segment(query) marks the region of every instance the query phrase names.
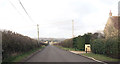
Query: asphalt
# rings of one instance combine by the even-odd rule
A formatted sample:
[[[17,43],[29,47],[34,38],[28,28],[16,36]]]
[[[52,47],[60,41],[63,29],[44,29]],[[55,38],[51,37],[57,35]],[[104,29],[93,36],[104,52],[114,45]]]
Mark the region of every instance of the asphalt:
[[[66,51],[51,45],[48,45],[45,49],[44,47],[44,50],[40,51],[42,52],[39,52],[27,60],[25,61],[28,62],[96,62],[96,61],[89,59],[79,55],[74,54],[68,51]]]

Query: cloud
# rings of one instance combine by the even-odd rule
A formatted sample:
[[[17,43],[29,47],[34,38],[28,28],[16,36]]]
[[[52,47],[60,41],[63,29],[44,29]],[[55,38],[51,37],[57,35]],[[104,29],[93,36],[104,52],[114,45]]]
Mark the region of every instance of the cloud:
[[[40,37],[48,37],[67,38],[71,38],[72,36],[72,20],[74,20],[74,30],[75,28],[74,34],[77,36],[81,34],[83,34],[89,32],[94,32],[98,30],[103,30],[109,16],[109,10],[111,9],[113,13],[113,15],[117,15],[117,1],[119,0],[109,0],[111,1],[105,0],[106,1],[102,0],[21,0],[22,4],[23,4],[27,11],[34,21],[32,22],[28,17],[22,8],[17,0],[10,0],[14,5],[16,8],[16,9],[12,6],[8,0],[1,0],[0,5],[1,10],[0,13],[0,20],[0,25],[2,29],[6,29],[14,31],[31,37],[37,37],[37,29],[36,24],[39,24],[40,32]]]

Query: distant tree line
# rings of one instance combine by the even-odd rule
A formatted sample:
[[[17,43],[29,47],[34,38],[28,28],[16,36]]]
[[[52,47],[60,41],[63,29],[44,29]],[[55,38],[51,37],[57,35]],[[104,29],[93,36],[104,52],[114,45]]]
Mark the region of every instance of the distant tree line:
[[[2,54],[3,58],[2,56],[3,60],[3,61],[7,58],[11,57],[9,56],[14,56],[21,53],[27,52],[33,49],[41,47],[42,45],[37,43],[37,40],[31,38],[27,36],[24,36],[20,34],[10,31],[2,31],[2,42],[3,56]]]
[[[73,39],[72,38],[70,39],[64,39],[66,40],[59,42],[61,43],[56,43],[53,45],[59,45],[63,47],[72,48],[73,48]]]

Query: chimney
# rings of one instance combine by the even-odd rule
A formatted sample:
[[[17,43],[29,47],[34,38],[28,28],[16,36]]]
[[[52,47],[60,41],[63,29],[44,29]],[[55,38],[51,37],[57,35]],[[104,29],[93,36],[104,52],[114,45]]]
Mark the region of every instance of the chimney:
[[[109,17],[112,17],[112,13],[110,9]]]

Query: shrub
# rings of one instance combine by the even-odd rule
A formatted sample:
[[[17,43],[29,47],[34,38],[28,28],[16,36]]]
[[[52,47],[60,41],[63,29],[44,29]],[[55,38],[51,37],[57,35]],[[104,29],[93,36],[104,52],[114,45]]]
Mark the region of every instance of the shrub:
[[[109,38],[111,39],[107,39],[105,45],[105,47],[106,55],[114,58],[118,58],[118,40],[113,38]]]
[[[104,43],[105,43],[103,39],[95,39],[91,44],[91,49],[93,53],[105,54],[104,53],[106,52],[104,51],[105,49]]]
[[[110,38],[108,39],[95,39],[91,44],[91,49],[93,53],[99,54],[103,54],[107,56],[115,58],[119,58],[118,53],[119,55],[118,51],[119,53],[118,46],[118,40],[114,38]]]

